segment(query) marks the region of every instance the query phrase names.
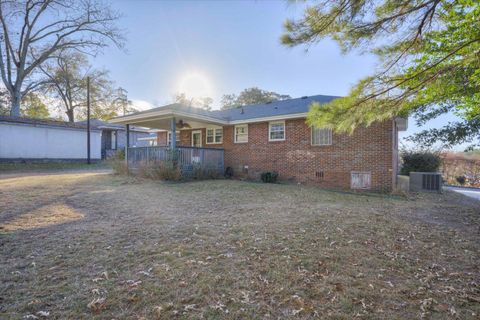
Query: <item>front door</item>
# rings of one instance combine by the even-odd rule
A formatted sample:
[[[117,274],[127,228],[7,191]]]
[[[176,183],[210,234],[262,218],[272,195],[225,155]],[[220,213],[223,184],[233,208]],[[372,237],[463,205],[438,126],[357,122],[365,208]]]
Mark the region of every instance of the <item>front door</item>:
[[[192,147],[202,147],[202,132],[200,131],[193,131],[192,134]]]
[[[102,159],[106,159],[106,151],[109,149],[111,149],[112,141],[111,142],[112,131],[108,130],[103,130],[101,136],[101,157]]]

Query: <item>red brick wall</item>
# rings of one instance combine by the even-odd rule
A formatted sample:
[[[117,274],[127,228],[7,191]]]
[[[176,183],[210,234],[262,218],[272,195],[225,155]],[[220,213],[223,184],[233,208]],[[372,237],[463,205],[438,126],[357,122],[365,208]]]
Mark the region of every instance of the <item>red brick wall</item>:
[[[374,124],[367,128],[358,128],[353,135],[343,134],[333,134],[333,143],[329,146],[311,146],[311,130],[305,123],[305,119],[286,120],[286,141],[268,142],[268,122],[248,124],[248,143],[234,143],[233,130],[234,126],[224,126],[223,144],[205,144],[206,129],[195,129],[202,131],[202,147],[225,148],[225,167],[233,167],[235,176],[243,176],[258,180],[262,171],[277,171],[281,180],[294,181],[318,185],[330,188],[350,189],[350,183],[351,171],[360,171],[371,172],[371,189],[378,191],[391,191],[394,177],[394,167],[393,121]],[[179,145],[191,146],[191,130],[181,130]],[[317,177],[316,173],[323,171],[323,178]]]
[[[206,144],[206,128],[203,128],[199,129],[193,129],[181,130],[180,133],[180,141],[179,146],[192,146],[192,131],[201,131],[202,133],[202,147],[207,148],[224,148],[224,144],[223,143],[219,144]],[[224,130],[224,135],[223,139],[225,139],[225,132]]]

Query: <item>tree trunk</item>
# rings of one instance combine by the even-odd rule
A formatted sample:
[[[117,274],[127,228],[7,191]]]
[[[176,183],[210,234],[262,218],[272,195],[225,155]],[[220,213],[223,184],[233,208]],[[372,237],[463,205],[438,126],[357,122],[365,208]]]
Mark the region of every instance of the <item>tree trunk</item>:
[[[74,110],[72,109],[67,110],[66,112],[68,119],[69,122],[74,122]]]
[[[11,106],[10,115],[16,117],[20,117],[20,113],[21,97],[21,93],[16,91],[15,91],[11,97]]]

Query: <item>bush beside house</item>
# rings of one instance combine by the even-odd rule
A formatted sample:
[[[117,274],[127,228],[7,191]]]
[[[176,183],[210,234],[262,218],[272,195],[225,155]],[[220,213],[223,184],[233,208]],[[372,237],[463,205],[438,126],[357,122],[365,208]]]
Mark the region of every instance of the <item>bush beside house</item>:
[[[408,175],[412,172],[438,172],[440,168],[442,161],[440,154],[435,152],[429,151],[403,151],[401,155],[403,165],[400,172],[401,175]]]

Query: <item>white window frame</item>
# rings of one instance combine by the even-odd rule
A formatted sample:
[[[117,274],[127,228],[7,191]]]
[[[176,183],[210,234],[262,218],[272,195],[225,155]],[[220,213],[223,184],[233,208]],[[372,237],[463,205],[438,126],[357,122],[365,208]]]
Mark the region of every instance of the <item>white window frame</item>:
[[[311,127],[311,145],[314,146],[328,146],[333,144],[333,133],[331,128],[319,128]],[[320,130],[328,130],[329,134],[329,143],[322,143],[314,144],[314,131],[315,129]]]
[[[208,144],[222,144],[223,142],[223,128],[217,128],[209,127],[211,128],[206,128],[206,138],[205,143]],[[213,132],[213,142],[208,142],[209,132],[209,130],[212,130]],[[216,132],[217,130],[221,130],[221,136],[219,141],[216,140],[217,134],[216,136]]]
[[[202,131],[200,130],[196,130],[191,132],[191,146],[194,147],[195,147],[194,144],[194,134],[200,134],[200,148],[203,147],[203,143],[202,139],[203,139],[202,135]]]
[[[248,124],[245,124],[241,125],[235,125],[234,128],[234,143],[248,143]],[[243,135],[246,135],[246,141],[238,141],[237,138],[237,128],[246,128],[245,134],[244,132]]]
[[[171,145],[171,136],[172,132],[170,131],[168,131],[167,134],[167,145]],[[180,131],[176,131],[176,142],[179,143],[180,141]]]
[[[268,137],[268,141],[270,142],[281,141],[285,141],[286,139],[286,125],[284,120],[282,121],[273,121],[269,122]],[[283,124],[283,139],[271,139],[271,131],[272,125],[276,125],[274,124]]]

